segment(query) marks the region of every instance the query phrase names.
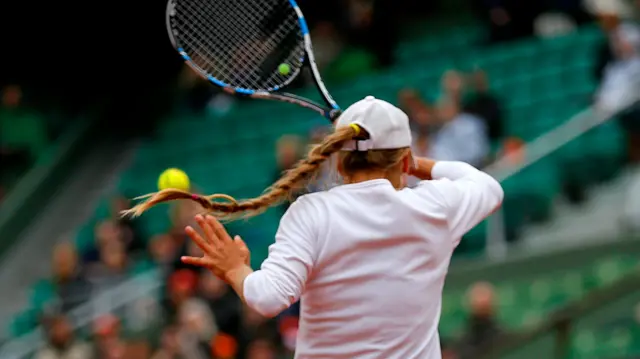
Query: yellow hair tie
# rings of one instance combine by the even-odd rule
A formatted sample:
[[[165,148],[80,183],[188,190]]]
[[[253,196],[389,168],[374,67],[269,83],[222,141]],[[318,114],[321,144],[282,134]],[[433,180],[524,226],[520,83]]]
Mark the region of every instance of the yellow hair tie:
[[[356,124],[355,123],[351,123],[350,126],[351,127],[354,129],[355,133],[356,138],[358,135],[359,137],[359,135],[361,131],[360,127]]]

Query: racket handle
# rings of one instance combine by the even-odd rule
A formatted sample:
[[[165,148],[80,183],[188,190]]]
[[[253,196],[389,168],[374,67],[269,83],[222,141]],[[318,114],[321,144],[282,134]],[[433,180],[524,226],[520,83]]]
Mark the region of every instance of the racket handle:
[[[332,123],[336,123],[334,122],[339,118],[342,113],[343,112],[339,109],[332,109],[329,113],[329,118]]]

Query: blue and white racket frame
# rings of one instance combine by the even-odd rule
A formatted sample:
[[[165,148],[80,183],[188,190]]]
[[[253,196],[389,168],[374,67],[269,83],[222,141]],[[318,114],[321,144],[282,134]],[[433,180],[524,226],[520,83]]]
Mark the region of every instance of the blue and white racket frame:
[[[180,55],[188,66],[192,68],[197,74],[214,85],[219,87],[227,93],[232,95],[260,99],[280,101],[295,104],[315,111],[324,117],[332,123],[339,117],[342,112],[340,108],[329,92],[321,77],[320,73],[317,67],[308,26],[303,14],[295,0],[287,0],[297,15],[304,41],[305,57],[303,63],[309,67],[315,84],[323,99],[326,105],[326,107],[316,102],[294,94],[279,91],[291,83],[301,72],[301,68],[294,69],[296,72],[282,85],[266,90],[257,90],[235,87],[228,84],[215,78],[198,66],[184,50],[180,45],[176,39],[171,24],[171,18],[174,13],[174,5],[177,0],[169,0],[167,4],[166,15],[166,26],[170,40],[174,48]]]

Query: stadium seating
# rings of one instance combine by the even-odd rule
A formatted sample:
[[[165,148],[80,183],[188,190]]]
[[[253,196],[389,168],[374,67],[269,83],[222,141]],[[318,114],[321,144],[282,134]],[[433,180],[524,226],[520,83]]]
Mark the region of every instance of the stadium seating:
[[[439,89],[439,78],[443,71],[452,68],[467,70],[478,66],[485,69],[492,80],[492,89],[504,102],[508,116],[506,126],[508,134],[528,141],[554,128],[587,106],[596,85],[591,77],[594,56],[590,53],[602,36],[598,29],[587,27],[574,34],[552,39],[532,39],[479,51],[472,40],[478,35],[469,28],[443,45],[436,37],[421,41],[415,40],[398,48],[398,56],[403,63],[386,72],[363,77],[351,84],[331,87],[339,103],[350,103],[370,93],[394,103],[398,90],[408,86],[417,88],[430,98],[437,98]],[[225,117],[205,116],[201,118],[186,117],[180,114],[166,123],[158,139],[140,151],[139,157],[128,176],[123,177],[122,186],[130,192],[145,193],[153,188],[156,176],[165,166],[174,165],[184,168],[204,192],[225,192],[240,197],[254,196],[269,184],[274,164],[272,149],[277,137],[284,133],[306,134],[312,127],[324,122],[306,110],[272,103],[244,103]],[[615,122],[610,122],[573,142],[555,154],[508,179],[504,184],[509,210],[508,222],[514,232],[528,221],[542,221],[550,215],[553,202],[567,180],[587,185],[607,178],[619,168],[623,152],[620,130]],[[596,178],[591,166],[595,159],[605,160],[612,167],[596,174],[602,178]],[[479,229],[470,235],[478,244],[469,244],[470,248],[480,249],[485,238]],[[453,46],[457,51],[443,52],[436,50]],[[272,233],[266,231],[263,238],[268,244]],[[224,154],[233,150],[233,158]],[[276,118],[264,116],[276,113]]]
[[[494,283],[496,287],[498,307],[496,309],[502,325],[509,329],[515,329],[537,324],[552,310],[557,309],[570,301],[580,299],[584,294],[593,289],[613,282],[636,268],[638,262],[634,255],[617,255],[603,258],[596,262],[586,266],[574,268],[556,273],[547,272],[541,275],[523,278],[515,278],[499,283]],[[440,332],[443,337],[456,337],[462,333],[467,312],[467,303],[466,288],[444,287]]]
[[[615,325],[617,326],[598,329],[586,329],[577,331],[572,339],[571,354],[571,358],[591,359],[600,358],[613,358],[636,357],[640,352],[640,329],[635,322],[628,325]]]

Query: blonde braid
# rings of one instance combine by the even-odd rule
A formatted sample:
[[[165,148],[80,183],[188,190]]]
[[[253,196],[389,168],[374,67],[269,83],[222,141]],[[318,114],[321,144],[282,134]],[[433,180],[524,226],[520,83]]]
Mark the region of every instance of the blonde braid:
[[[145,200],[130,209],[122,212],[123,216],[137,217],[155,205],[166,202],[183,199],[187,199],[197,202],[210,214],[222,220],[232,220],[251,217],[259,214],[271,207],[279,204],[289,198],[297,190],[303,187],[318,174],[321,165],[342,148],[346,142],[355,138],[358,134],[353,126],[346,126],[337,129],[329,135],[318,145],[311,149],[306,158],[302,159],[291,169],[285,172],[282,177],[271,186],[261,195],[255,198],[239,201],[230,196],[223,194],[216,194],[208,196],[202,196],[175,189],[168,189],[136,198]]]

